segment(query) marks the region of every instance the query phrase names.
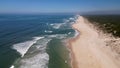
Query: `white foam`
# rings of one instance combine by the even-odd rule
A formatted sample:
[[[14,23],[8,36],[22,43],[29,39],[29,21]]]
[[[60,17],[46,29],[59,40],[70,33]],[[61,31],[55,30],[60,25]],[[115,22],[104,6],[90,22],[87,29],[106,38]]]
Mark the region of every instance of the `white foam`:
[[[57,34],[53,35],[50,35],[47,37],[52,38],[57,37]]]
[[[75,18],[71,18],[73,17],[69,18],[69,20],[73,20],[74,22]]]
[[[45,50],[47,46],[47,43],[52,39],[47,39],[49,38],[45,39],[42,39],[36,43],[38,44],[34,46],[36,47],[36,48],[40,50]]]
[[[9,68],[14,68],[14,65],[13,65]]]
[[[71,32],[67,33],[70,34],[71,34]]]
[[[48,33],[52,33],[54,31],[46,30],[43,32]]]
[[[50,24],[52,26],[55,24]]]
[[[55,29],[59,29],[64,23],[55,23],[53,24],[50,25]]]
[[[30,50],[29,49],[29,53],[28,51],[27,54],[22,58],[14,64],[16,68],[17,65],[17,68],[48,68],[47,63],[48,65],[49,57],[49,56],[46,52],[47,43],[52,39],[44,38],[39,40],[36,42],[37,43],[33,45],[35,46],[32,46]]]
[[[16,52],[19,52],[22,56],[23,57],[30,47],[35,43],[36,43],[37,40],[44,38],[45,37],[34,37],[34,39],[29,41],[27,41],[20,43],[14,44],[12,48],[16,50],[18,51]]]
[[[54,38],[63,39],[67,37],[67,34],[57,34],[53,35],[49,35],[48,37],[50,38]]]
[[[59,39],[63,39],[67,37],[67,34],[59,34],[61,35],[57,35],[58,40]]]
[[[72,17],[68,19],[64,19],[63,22],[64,23],[53,23],[49,25],[53,27],[51,28],[58,29],[63,27],[67,27],[73,23],[74,23],[77,17],[77,16],[74,18],[72,18]]]
[[[17,68],[48,68],[47,64],[48,64],[49,59],[49,55],[46,53],[40,53],[38,54],[33,57],[23,59],[18,63],[22,64]]]
[[[80,33],[76,30],[75,29],[75,33],[74,37],[77,37]]]
[[[74,17],[75,21],[81,16],[79,15],[77,15]]]

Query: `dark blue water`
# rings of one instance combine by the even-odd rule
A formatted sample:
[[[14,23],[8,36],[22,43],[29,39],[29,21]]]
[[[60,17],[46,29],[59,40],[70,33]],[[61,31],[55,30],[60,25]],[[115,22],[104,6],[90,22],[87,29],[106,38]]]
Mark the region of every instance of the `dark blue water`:
[[[52,40],[52,42],[58,40],[68,38],[73,36],[74,31],[70,26],[73,21],[74,23],[74,16],[72,15],[0,15],[0,68],[10,68],[12,64],[13,66],[14,64],[15,68],[48,68],[55,68],[49,64],[49,60],[51,63],[51,59],[48,57],[52,57],[47,53],[46,52],[46,48],[43,48],[48,46],[48,43],[53,45],[54,44],[49,42]],[[43,62],[43,66],[42,67],[39,65],[37,65],[41,63],[37,61],[36,61],[33,63],[27,63],[31,61],[31,59],[34,59],[33,62],[35,59],[35,56],[39,61],[46,60],[46,62]],[[36,57],[41,56],[43,56],[43,58],[45,53],[46,57],[50,59],[39,58]],[[22,55],[24,51],[24,55],[22,57]],[[51,53],[50,51],[50,54],[54,54],[53,52]],[[64,64],[63,64],[61,65],[68,66]],[[59,43],[60,43],[60,41],[56,41]],[[39,46],[38,48],[37,50],[37,46]],[[44,52],[44,53],[42,52],[43,50]],[[28,65],[31,64],[31,66]],[[22,61],[24,60],[25,62]],[[62,60],[61,62],[63,63]],[[57,46],[57,43],[56,44]],[[48,51],[49,53],[49,50]],[[57,61],[56,62],[57,64]],[[49,66],[51,67],[48,67]]]

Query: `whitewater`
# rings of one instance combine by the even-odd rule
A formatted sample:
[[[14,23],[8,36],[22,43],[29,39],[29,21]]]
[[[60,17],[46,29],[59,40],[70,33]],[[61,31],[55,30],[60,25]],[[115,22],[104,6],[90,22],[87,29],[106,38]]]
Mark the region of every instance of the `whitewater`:
[[[48,29],[44,29],[44,33],[47,35],[37,36],[32,38],[32,40],[28,40],[24,42],[17,43],[13,45],[12,46],[11,48],[17,51],[21,56],[21,57],[16,60],[10,68],[48,68],[48,66],[50,58],[49,54],[46,52],[47,47],[49,42],[54,39],[62,39],[60,40],[66,39],[69,37],[67,36],[72,34],[72,32],[70,32],[62,34],[63,33],[59,34],[61,33],[51,34],[56,32],[53,31],[56,30],[58,30],[63,29],[61,30],[69,29],[67,30],[71,29],[73,30],[70,25],[75,22],[72,21],[75,21],[75,18],[70,17],[69,19],[64,20],[64,22],[62,23],[46,23],[46,26],[49,26],[46,28],[50,28],[54,29],[54,30]],[[65,62],[64,64],[66,64]]]
[[[76,57],[70,59],[74,62],[72,62],[73,68],[109,68],[119,68],[120,66],[119,60],[119,56],[115,51],[113,47],[110,47],[110,45],[112,45],[116,46],[120,45],[120,38],[118,37],[114,37],[112,34],[104,33],[104,30],[102,30],[98,27],[99,25],[94,24],[90,22],[82,16],[77,15],[73,18],[71,17],[66,20],[65,19],[63,23],[45,23],[48,29],[44,29],[43,32],[47,35],[37,36],[32,38],[32,40],[30,40],[23,42],[14,44],[11,48],[17,51],[21,56],[22,57],[18,58],[10,68],[48,68],[49,60],[50,60],[50,56],[46,51],[48,44],[51,40],[55,39],[59,39],[63,40],[68,39],[68,36],[72,34],[74,34],[75,35],[71,37],[74,39],[74,40],[70,42],[72,49],[70,49],[70,51],[74,51],[73,52]],[[74,33],[69,31],[65,33],[60,32],[62,33],[56,32],[55,34],[55,29],[56,31],[63,30],[63,31],[66,29],[71,29],[73,30],[74,28]],[[64,61],[65,65],[68,61]],[[77,63],[75,62],[76,60],[74,59],[77,59]],[[78,63],[80,65],[77,65]],[[70,27],[73,27],[73,29],[72,28]],[[75,66],[76,64],[76,67],[73,66]],[[77,40],[78,38],[78,42]],[[66,42],[65,40],[64,42]],[[72,56],[72,52],[71,53]],[[53,29],[50,29],[51,28]]]

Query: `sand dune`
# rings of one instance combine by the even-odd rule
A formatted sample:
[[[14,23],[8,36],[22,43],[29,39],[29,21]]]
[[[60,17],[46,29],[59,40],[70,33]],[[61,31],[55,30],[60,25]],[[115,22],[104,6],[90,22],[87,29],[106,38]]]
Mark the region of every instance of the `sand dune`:
[[[106,44],[103,39],[99,36],[99,33],[95,30],[91,24],[86,21],[87,20],[82,17],[83,16],[78,16],[80,17],[76,20],[76,23],[72,25],[75,30],[76,28],[77,32],[78,30],[80,34],[75,38],[71,40],[70,41],[71,46],[70,46],[72,54],[72,62],[73,68],[120,68],[118,61],[114,58],[114,53],[112,53],[110,49],[108,49],[110,48],[103,45],[107,45]]]

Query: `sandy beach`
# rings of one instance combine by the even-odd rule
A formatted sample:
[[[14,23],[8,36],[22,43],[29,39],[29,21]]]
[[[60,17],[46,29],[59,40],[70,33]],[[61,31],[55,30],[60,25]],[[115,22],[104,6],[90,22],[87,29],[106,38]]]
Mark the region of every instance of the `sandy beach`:
[[[75,23],[75,24],[72,25],[73,28],[79,32],[79,35],[75,38],[74,38],[69,41],[70,45],[71,53],[72,57],[71,64],[72,62],[72,67],[75,68],[120,68],[120,65],[118,59],[116,59],[114,55],[115,55],[114,52],[111,51],[109,47],[105,46],[107,44],[103,41],[105,40],[100,37],[98,32],[94,29],[93,30],[93,26],[86,21],[86,19],[81,16],[79,16]]]

